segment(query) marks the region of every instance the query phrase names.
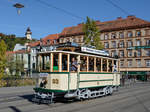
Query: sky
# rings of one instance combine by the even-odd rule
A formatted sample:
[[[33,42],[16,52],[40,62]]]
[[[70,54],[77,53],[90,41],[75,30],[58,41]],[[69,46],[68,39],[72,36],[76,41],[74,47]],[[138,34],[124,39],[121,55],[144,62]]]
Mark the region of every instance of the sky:
[[[94,20],[98,20],[102,22],[105,21],[115,20],[118,17],[126,18],[129,15],[134,15],[139,18],[141,18],[145,20],[150,21],[150,17],[149,13],[150,9],[149,3],[150,5],[150,0],[0,0],[0,32],[6,34],[14,34],[18,37],[24,37],[27,27],[31,27],[30,28],[32,32],[32,37],[36,39],[44,38],[46,36],[50,34],[61,33],[62,30],[66,27],[75,26],[80,23],[85,22],[87,16],[93,19]],[[21,9],[21,13],[19,16],[17,13],[17,9],[12,5],[16,3],[20,3],[24,5],[25,7]],[[122,11],[118,8],[112,5],[109,1],[111,1],[115,4],[120,7],[127,12],[127,14]],[[61,10],[64,10],[70,13],[68,14]],[[50,7],[52,5],[55,7]],[[39,2],[42,1],[44,2]]]

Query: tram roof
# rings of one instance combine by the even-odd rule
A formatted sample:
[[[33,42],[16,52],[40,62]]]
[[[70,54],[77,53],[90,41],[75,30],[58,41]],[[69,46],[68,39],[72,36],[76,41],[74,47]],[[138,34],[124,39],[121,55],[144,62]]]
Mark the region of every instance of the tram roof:
[[[40,52],[37,54],[42,54],[55,53],[59,53],[70,54],[77,55],[88,56],[95,57],[106,58],[110,59],[119,60],[113,57],[108,56],[104,56],[96,54],[92,54],[80,52],[76,52],[66,51],[62,51],[56,50],[58,51],[52,51]]]

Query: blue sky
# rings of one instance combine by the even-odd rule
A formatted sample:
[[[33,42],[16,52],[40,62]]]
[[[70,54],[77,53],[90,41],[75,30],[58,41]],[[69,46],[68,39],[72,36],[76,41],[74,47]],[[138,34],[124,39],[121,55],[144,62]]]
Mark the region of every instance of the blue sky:
[[[16,34],[14,35],[23,37],[28,26],[29,27],[30,27],[32,31],[32,37],[38,39],[42,38],[50,34],[60,33],[63,29],[65,27],[74,26],[78,24],[78,23],[85,22],[85,20],[68,15],[65,13],[55,9],[47,6],[41,3],[36,0],[0,0],[0,32],[7,34]],[[113,20],[120,16],[124,18],[128,16],[122,12],[111,4],[105,0],[40,0],[43,1],[70,12],[83,18],[87,18],[85,17],[88,16],[93,19],[95,20],[106,21]],[[127,11],[130,15],[134,15],[145,20],[150,21],[150,17],[149,13],[150,9],[149,3],[150,5],[150,0],[110,0],[112,1],[120,7]],[[16,10],[12,5],[18,2],[24,4],[25,7],[21,9],[21,13],[22,14],[18,15]]]

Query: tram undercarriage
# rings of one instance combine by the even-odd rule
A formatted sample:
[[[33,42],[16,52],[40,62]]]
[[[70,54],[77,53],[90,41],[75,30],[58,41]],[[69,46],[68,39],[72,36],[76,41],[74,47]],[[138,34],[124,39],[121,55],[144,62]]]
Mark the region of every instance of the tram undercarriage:
[[[78,101],[83,100],[89,99],[96,98],[104,96],[111,95],[113,94],[113,92],[118,90],[118,86],[105,86],[107,87],[99,88],[93,88],[95,89],[87,88],[79,89],[71,91],[69,91],[59,94],[52,92],[46,92],[48,93],[40,92],[35,92],[34,97],[32,100],[34,103],[42,104],[40,103],[49,104],[55,103],[54,102],[56,98],[58,98],[56,99],[62,98],[66,100],[80,100]]]

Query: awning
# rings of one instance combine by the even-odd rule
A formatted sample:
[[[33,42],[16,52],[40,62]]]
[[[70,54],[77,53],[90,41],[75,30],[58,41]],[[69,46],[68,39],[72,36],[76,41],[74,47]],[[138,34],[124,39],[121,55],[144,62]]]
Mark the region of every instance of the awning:
[[[125,71],[121,73],[124,73],[122,74],[129,75],[147,75],[149,73],[146,71],[127,71],[129,72]]]

